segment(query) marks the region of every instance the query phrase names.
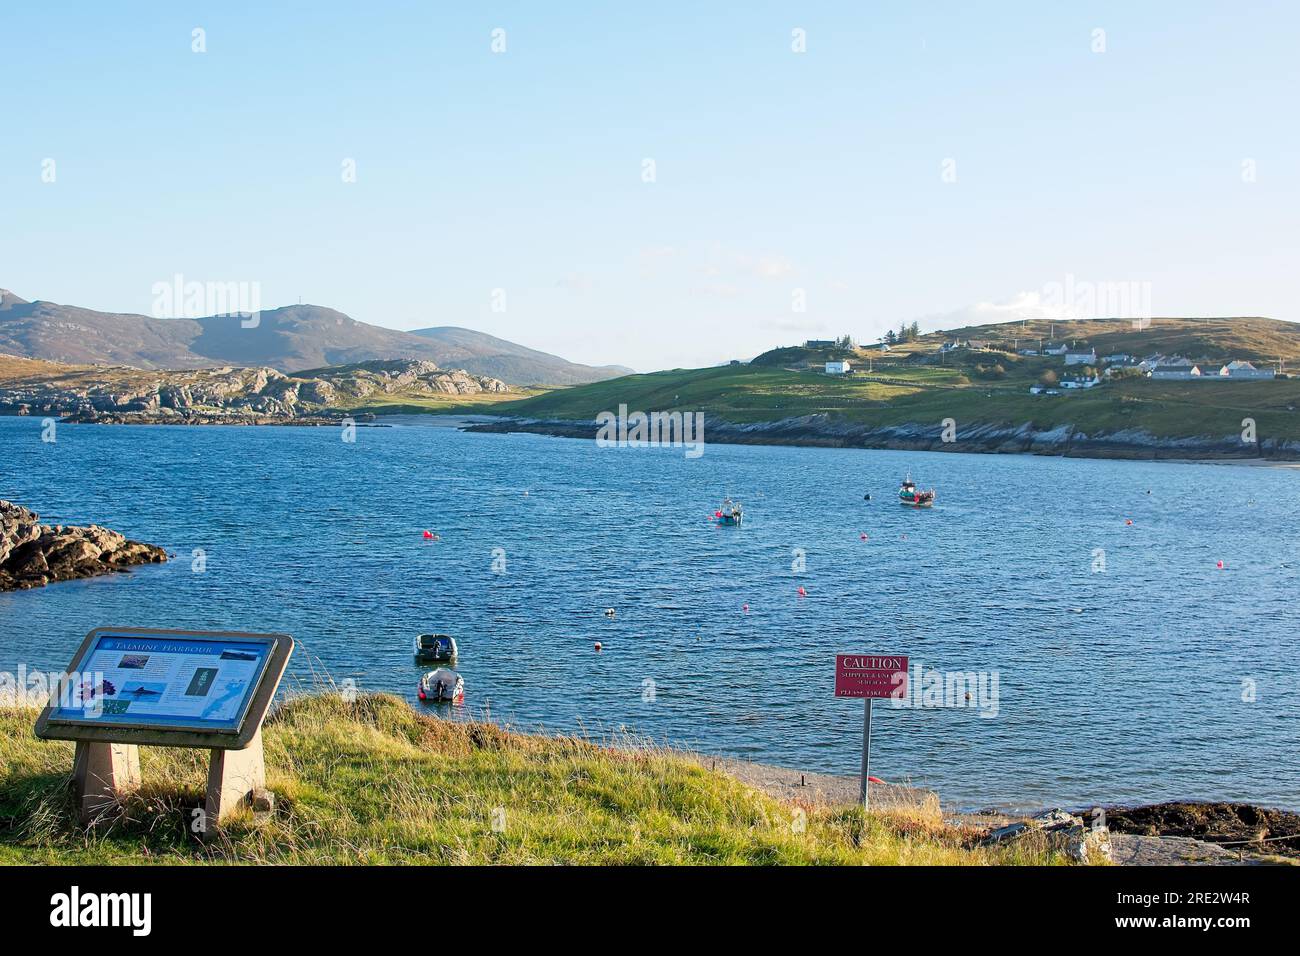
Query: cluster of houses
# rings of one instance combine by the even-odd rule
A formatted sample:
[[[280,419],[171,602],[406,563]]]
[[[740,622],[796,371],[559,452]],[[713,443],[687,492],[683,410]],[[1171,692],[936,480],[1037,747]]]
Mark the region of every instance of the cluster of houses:
[[[1206,359],[1193,361],[1180,357],[1151,356],[1140,361],[1126,356],[1127,367],[1136,367],[1154,379],[1175,380],[1255,380],[1274,379],[1275,371],[1269,368],[1258,368],[1249,361],[1237,360],[1226,362]]]
[[[1241,360],[1227,361],[1204,359],[1193,361],[1183,357],[1156,354],[1141,358],[1125,353],[1116,353],[1098,358],[1094,350],[1066,349],[1050,352],[1044,348],[1040,354],[1052,354],[1064,357],[1066,365],[1104,366],[1104,372],[1088,378],[1079,376],[1061,381],[1058,388],[1035,386],[1030,388],[1031,394],[1060,394],[1059,389],[1090,388],[1100,384],[1103,375],[1107,378],[1113,377],[1122,370],[1131,369],[1136,373],[1157,380],[1181,380],[1186,381],[1209,380],[1217,381],[1270,380],[1277,376],[1271,368],[1259,368],[1249,361]]]
[[[1114,353],[1099,357],[1094,347],[1076,347],[1071,343],[1050,341],[1037,348],[1021,348],[1016,350],[1019,355],[1028,357],[1049,356],[1061,358],[1067,368],[1078,367],[1081,372],[1086,368],[1089,374],[1066,375],[1057,387],[1035,386],[1030,388],[1031,394],[1060,394],[1060,389],[1077,389],[1094,387],[1122,370],[1133,369],[1139,374],[1158,380],[1201,380],[1232,381],[1273,379],[1276,373],[1270,368],[1260,368],[1245,360],[1224,361],[1207,359],[1192,360],[1176,355],[1153,354],[1142,358],[1126,353]],[[963,349],[975,351],[1011,351],[995,343],[973,339],[946,341],[940,348],[941,354]],[[824,368],[827,375],[845,375],[853,372],[848,360],[826,361]],[[836,345],[833,341],[808,340],[806,347],[826,347]],[[1093,371],[1104,368],[1103,372]]]
[[[1132,368],[1154,379],[1179,380],[1211,379],[1218,380],[1254,380],[1275,378],[1275,372],[1269,368],[1260,368],[1245,360],[1224,361],[1209,359],[1192,360],[1179,356],[1169,356],[1158,353],[1142,358],[1126,353],[1115,353],[1099,357],[1093,348],[1075,348],[1063,343],[1049,343],[1040,349],[1020,349],[1019,354],[1027,356],[1041,355],[1062,357],[1066,366],[1084,365],[1091,366],[1105,365],[1105,375],[1110,376],[1121,369]]]
[[[1066,365],[1075,365],[1096,364],[1098,358],[1093,348],[1074,348],[1066,343],[1050,342],[1040,348],[1022,348],[1017,350],[1017,354],[1024,356],[1052,356],[1063,357]],[[986,340],[971,339],[947,341],[940,348],[940,354],[962,349],[977,351],[1011,351]]]

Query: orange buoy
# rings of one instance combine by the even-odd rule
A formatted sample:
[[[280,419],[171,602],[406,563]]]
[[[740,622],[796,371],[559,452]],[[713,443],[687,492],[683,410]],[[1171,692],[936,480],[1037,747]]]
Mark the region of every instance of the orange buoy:
[[[1133,523],[1132,519],[1126,519],[1126,523],[1125,521],[1126,526],[1131,526],[1134,524]]]

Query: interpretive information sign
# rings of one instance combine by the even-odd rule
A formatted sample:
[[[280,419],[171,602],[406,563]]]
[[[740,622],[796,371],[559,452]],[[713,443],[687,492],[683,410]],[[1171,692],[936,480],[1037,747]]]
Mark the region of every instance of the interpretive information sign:
[[[277,642],[277,637],[174,638],[140,633],[108,631],[97,634],[80,661],[76,663],[65,693],[59,694],[49,715],[50,722],[107,725],[112,724],[233,733],[237,732]]]
[[[210,749],[211,755],[204,811],[208,820],[217,824],[251,801],[268,806],[261,728],[295,645],[288,634],[140,629],[103,627],[88,633],[36,723],[35,734],[42,739],[75,740],[73,776],[83,822],[94,823],[111,817],[124,794],[140,785],[139,745]]]

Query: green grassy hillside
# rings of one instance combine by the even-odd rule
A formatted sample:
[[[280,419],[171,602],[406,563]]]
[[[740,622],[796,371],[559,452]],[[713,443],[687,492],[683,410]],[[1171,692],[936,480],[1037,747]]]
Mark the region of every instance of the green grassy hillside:
[[[977,832],[945,824],[937,809],[866,817],[857,809],[801,808],[779,802],[681,755],[655,750],[611,750],[583,740],[520,735],[486,724],[455,723],[416,713],[405,702],[387,695],[362,696],[350,704],[334,694],[295,698],[281,707],[264,728],[269,787],[277,794],[277,808],[265,821],[246,816],[200,838],[190,833],[191,812],[201,804],[207,752],[142,747],[143,789],[126,803],[120,821],[89,831],[75,824],[69,781],[73,746],[32,737],[35,711],[0,707],[0,864],[279,863],[304,864],[975,864],[1056,862],[1055,858],[1021,850],[976,848]]]
[[[1094,346],[1100,355],[1122,352],[1144,355],[1152,352],[1179,353],[1191,359],[1203,357],[1239,358],[1273,365],[1280,359],[1288,363],[1300,363],[1300,324],[1261,317],[1218,317],[1214,318],[1153,318],[1145,327],[1137,328],[1131,319],[1098,319],[1063,321],[1034,320],[966,327],[923,335],[918,345],[923,348],[935,348],[946,339],[984,339],[1010,348],[1015,341],[1022,347],[1035,347],[1039,339],[1071,342]]]
[[[979,423],[1017,426],[1029,422],[1042,429],[1070,424],[1090,434],[1135,427],[1163,437],[1232,435],[1240,431],[1243,417],[1253,417],[1262,436],[1300,440],[1300,379],[1198,382],[1126,379],[1054,396],[1028,394],[1047,372],[1060,378],[1076,373],[1056,357],[1027,357],[1000,351],[958,351],[941,355],[938,345],[950,338],[982,337],[1011,346],[1013,333],[1023,332],[1019,323],[931,335],[888,351],[858,349],[850,357],[856,374],[846,377],[824,375],[822,352],[789,347],[764,354],[750,364],[635,375],[497,405],[494,412],[537,418],[592,420],[601,411],[616,411],[620,403],[641,411],[703,411],[734,423],[762,422],[813,414],[869,425],[936,423],[949,416],[963,425]],[[1189,357],[1260,358],[1260,349],[1276,349],[1300,362],[1300,327],[1269,320],[1158,320],[1140,333],[1119,320],[1056,324],[1057,337],[1068,324],[1103,355],[1114,351],[1179,353]]]

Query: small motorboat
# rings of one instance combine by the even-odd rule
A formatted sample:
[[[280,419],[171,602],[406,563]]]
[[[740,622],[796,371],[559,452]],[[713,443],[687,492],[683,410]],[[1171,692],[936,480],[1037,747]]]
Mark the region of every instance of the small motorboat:
[[[439,668],[423,675],[418,686],[418,696],[421,701],[448,701],[456,703],[462,702],[464,697],[464,682],[462,677],[454,671],[447,668]]]
[[[451,636],[444,634],[420,634],[415,638],[414,653],[417,662],[453,663],[457,660],[458,650],[455,640]]]
[[[935,496],[935,490],[921,490],[917,488],[909,473],[904,479],[899,491],[900,504],[911,507],[920,508],[928,508],[933,507]]]
[[[743,518],[743,510],[741,504],[727,497],[714,515],[715,524],[724,525],[741,525]]]

